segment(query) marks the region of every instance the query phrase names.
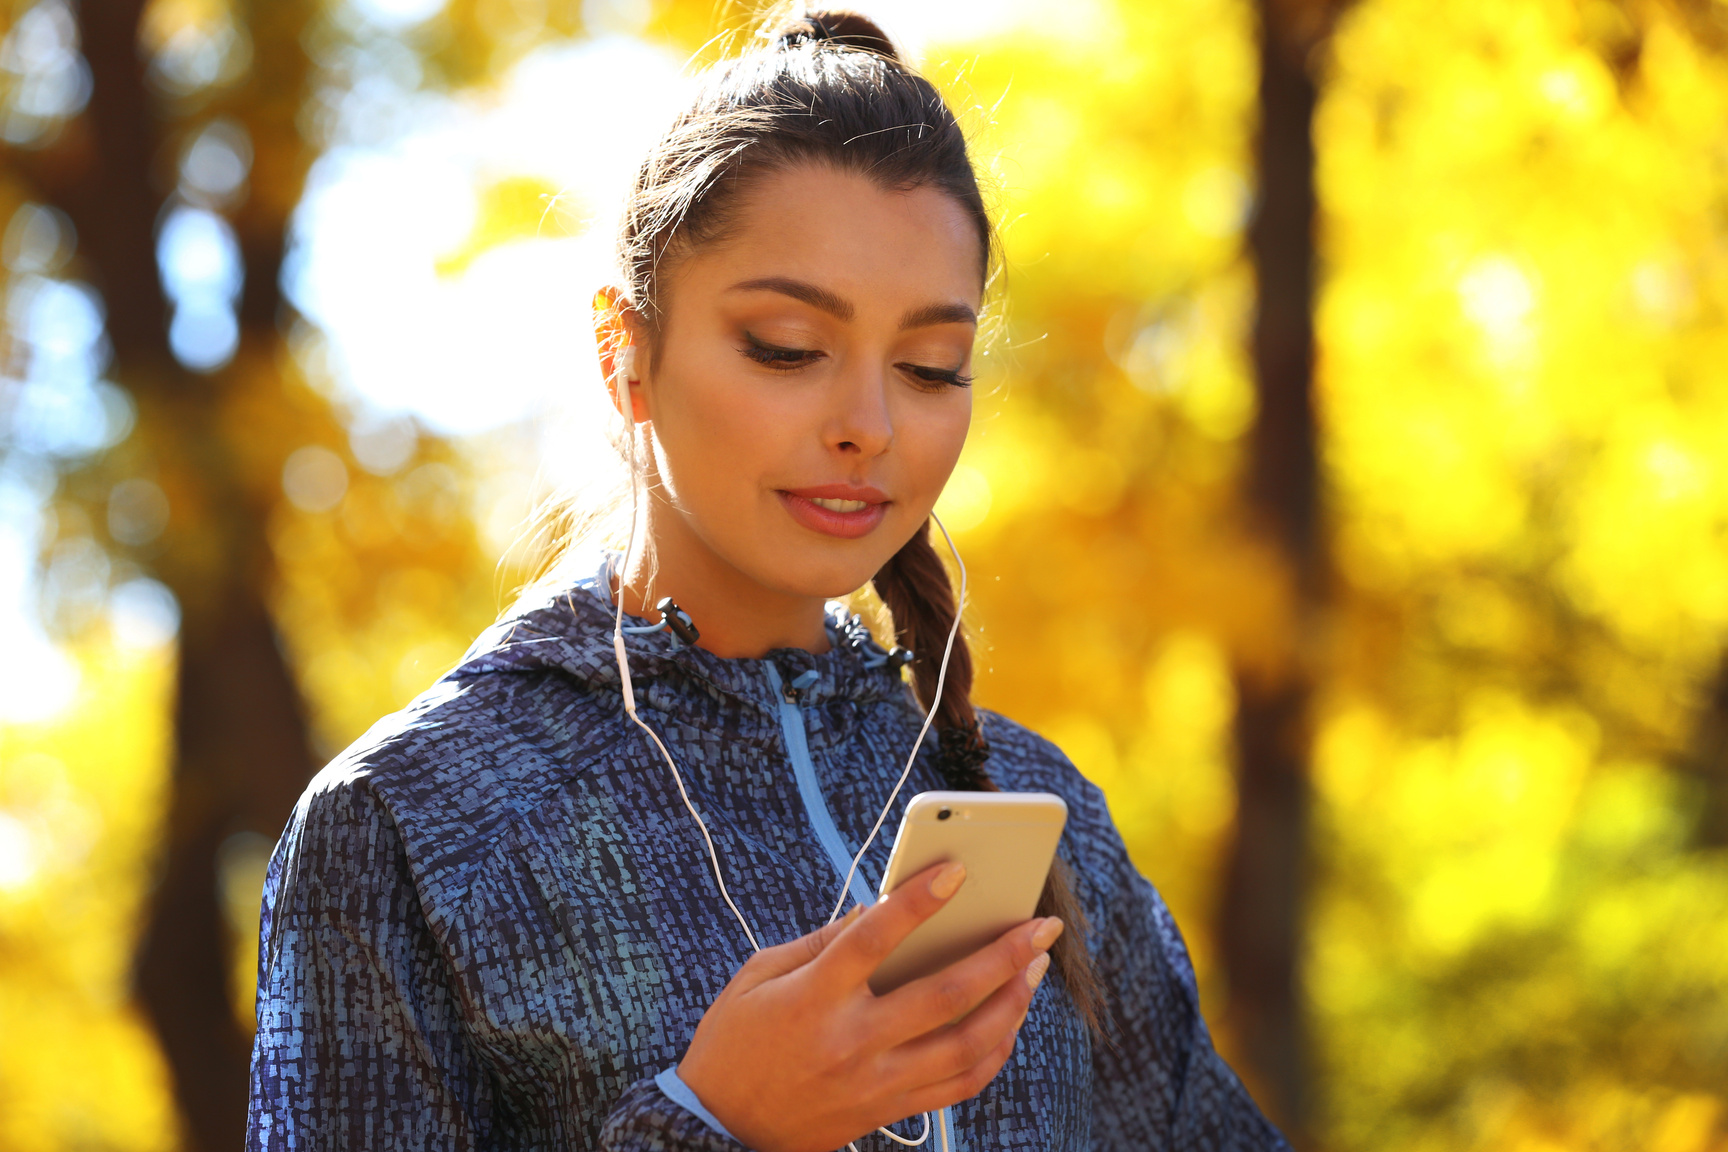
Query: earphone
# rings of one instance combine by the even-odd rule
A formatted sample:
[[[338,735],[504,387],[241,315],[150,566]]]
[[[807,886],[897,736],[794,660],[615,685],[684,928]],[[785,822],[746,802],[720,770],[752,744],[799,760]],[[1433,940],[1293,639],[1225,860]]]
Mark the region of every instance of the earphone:
[[[620,677],[620,693],[627,717],[647,734],[669,767],[682,801],[702,834],[720,894],[746,935],[754,953],[763,947],[729,892],[713,838],[692,801],[675,762],[659,735],[638,713],[624,642],[623,607],[623,581],[638,543],[641,520],[641,491],[643,480],[637,457],[637,427],[629,387],[636,370],[636,347],[628,344],[616,354],[616,371],[621,380],[620,407],[626,420],[631,491],[631,525],[619,573],[619,587],[615,597],[613,646]],[[904,767],[865,840],[854,857],[842,884],[838,900],[825,923],[832,923],[838,917],[862,858],[873,842],[916,763],[916,759],[940,705],[966,599],[967,579],[966,567],[946,527],[932,509],[931,518],[939,528],[959,570],[960,582],[954,617],[947,636],[933,698]],[[884,1127],[877,1130],[902,1146],[917,1147],[928,1141],[932,1128],[929,1112],[925,1112],[922,1132],[915,1141],[904,1138]],[[669,606],[664,610],[669,620],[676,609]],[[851,1152],[858,1152],[854,1144],[847,1145]],[[946,1147],[946,1129],[941,1143]]]

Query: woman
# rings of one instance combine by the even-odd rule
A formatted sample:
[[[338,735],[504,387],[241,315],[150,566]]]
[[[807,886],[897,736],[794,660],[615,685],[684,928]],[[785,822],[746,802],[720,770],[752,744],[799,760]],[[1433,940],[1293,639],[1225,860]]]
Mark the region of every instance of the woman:
[[[600,356],[643,492],[637,548],[564,557],[587,571],[541,582],[432,689],[337,758],[309,787],[278,847],[266,887],[249,1147],[388,1147],[825,1150],[915,1143],[924,1113],[931,1148],[1284,1148],[1210,1044],[1181,937],[1159,897],[1130,864],[1101,797],[1049,742],[970,705],[971,660],[954,631],[956,601],[926,525],[969,426],[969,365],[989,267],[991,231],[959,128],[933,87],[899,63],[883,33],[856,15],[803,17],[769,46],[721,67],[643,165],[620,234],[624,286],[596,299]],[[918,791],[943,787],[1060,793],[1071,816],[1039,915],[949,969],[877,998],[864,983],[876,962],[965,882],[960,868],[933,869],[871,905],[889,847],[871,829]],[[891,611],[899,645],[889,654],[830,600],[871,581]],[[865,843],[845,919],[827,922],[855,855]],[[920,746],[928,708],[938,739]]]

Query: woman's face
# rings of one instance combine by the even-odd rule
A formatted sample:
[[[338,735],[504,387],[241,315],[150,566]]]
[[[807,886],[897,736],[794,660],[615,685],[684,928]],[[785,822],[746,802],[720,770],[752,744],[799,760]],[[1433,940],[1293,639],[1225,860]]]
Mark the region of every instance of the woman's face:
[[[865,178],[823,166],[803,166],[762,178],[739,206],[724,239],[681,260],[663,287],[662,337],[652,366],[640,355],[638,418],[649,421],[654,469],[666,502],[655,510],[654,537],[663,561],[725,566],[766,591],[802,598],[840,595],[862,586],[925,522],[961,451],[971,416],[969,373],[982,287],[980,238],[960,204],[937,190],[884,191]]]

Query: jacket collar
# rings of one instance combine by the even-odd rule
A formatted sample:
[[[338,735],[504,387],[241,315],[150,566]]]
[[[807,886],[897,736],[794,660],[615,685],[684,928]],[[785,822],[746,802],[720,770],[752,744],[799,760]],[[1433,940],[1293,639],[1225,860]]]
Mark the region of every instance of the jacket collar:
[[[859,704],[906,696],[908,689],[861,621],[838,602],[828,602],[827,628],[832,647],[820,655],[796,648],[774,649],[761,658],[725,658],[684,642],[669,631],[626,632],[624,640],[633,682],[648,689],[650,706],[665,707],[665,692],[696,691],[765,711],[776,708],[764,663],[771,660],[788,686],[813,669],[818,675],[798,695],[802,704],[848,699]],[[613,612],[610,575],[617,553],[602,553],[590,574],[523,598],[505,616],[478,637],[452,675],[486,672],[558,670],[596,692],[618,693],[620,684],[613,646]],[[648,627],[648,621],[625,613],[625,627]]]

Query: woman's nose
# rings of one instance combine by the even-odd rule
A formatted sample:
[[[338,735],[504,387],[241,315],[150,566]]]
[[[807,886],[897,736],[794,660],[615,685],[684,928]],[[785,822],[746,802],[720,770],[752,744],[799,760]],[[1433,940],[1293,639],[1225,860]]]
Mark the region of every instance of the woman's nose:
[[[826,439],[831,447],[845,453],[873,457],[886,451],[892,442],[894,431],[888,400],[888,378],[880,368],[851,372],[836,380],[836,397]]]

